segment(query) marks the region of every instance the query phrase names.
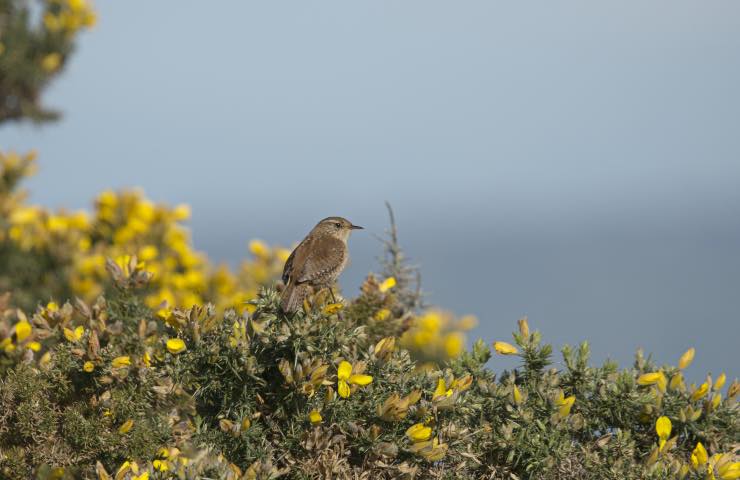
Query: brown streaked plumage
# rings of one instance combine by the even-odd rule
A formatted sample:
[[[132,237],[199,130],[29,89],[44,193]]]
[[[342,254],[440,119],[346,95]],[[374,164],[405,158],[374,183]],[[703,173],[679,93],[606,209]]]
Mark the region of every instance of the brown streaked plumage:
[[[347,241],[352,230],[362,228],[341,217],[329,217],[320,221],[292,252],[285,264],[282,276],[285,287],[281,297],[281,307],[284,312],[289,313],[296,312],[303,304],[304,299],[315,289],[330,287],[344,269],[349,259]]]

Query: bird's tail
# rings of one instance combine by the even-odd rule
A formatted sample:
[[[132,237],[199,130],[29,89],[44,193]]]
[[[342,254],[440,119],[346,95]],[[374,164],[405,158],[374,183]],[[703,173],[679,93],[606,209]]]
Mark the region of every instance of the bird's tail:
[[[281,294],[281,308],[286,313],[293,313],[297,311],[302,307],[304,300],[308,297],[311,292],[311,287],[306,284],[298,284],[294,285],[289,283]]]

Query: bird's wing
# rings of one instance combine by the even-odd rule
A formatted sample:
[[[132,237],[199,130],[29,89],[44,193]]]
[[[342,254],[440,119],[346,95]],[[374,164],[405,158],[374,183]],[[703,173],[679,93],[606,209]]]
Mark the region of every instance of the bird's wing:
[[[282,274],[282,279],[283,283],[287,285],[290,278],[292,274],[292,271],[294,260],[296,253],[299,249],[305,242],[305,238],[291,253],[285,263],[284,268]]]
[[[345,260],[346,250],[346,246],[341,240],[334,238],[325,238],[320,241],[312,242],[312,245],[305,245],[309,248],[302,249],[305,253],[305,258],[301,261],[299,265],[297,256],[294,262],[294,272],[293,277],[299,283],[306,282],[310,282],[328,274],[343,264]]]
[[[305,263],[307,254],[312,250],[312,245],[315,238],[308,234],[291,253],[285,263],[282,275],[283,282],[287,285],[290,280],[295,280],[300,277],[302,269]]]

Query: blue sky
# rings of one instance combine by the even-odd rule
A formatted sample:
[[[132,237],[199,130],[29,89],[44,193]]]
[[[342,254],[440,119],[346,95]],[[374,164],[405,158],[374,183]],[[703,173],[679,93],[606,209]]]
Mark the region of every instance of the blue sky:
[[[693,374],[724,369],[737,376],[740,303],[740,93],[740,3],[735,1],[575,2],[447,2],[433,1],[219,2],[217,9],[200,2],[97,1],[100,24],[81,38],[77,52],[46,96],[46,103],[65,112],[61,122],[40,127],[25,124],[0,127],[0,145],[40,151],[40,173],[29,183],[32,201],[52,206],[87,207],[98,190],[141,185],[155,200],[192,204],[195,245],[216,259],[233,263],[246,254],[246,241],[254,237],[287,245],[299,240],[319,218],[340,214],[369,229],[352,239],[353,260],[341,282],[352,295],[366,273],[375,268],[380,246],[371,234],[381,234],[386,224],[384,200],[395,205],[408,254],[421,266],[430,302],[479,317],[481,324],[475,334],[490,340],[507,338],[522,314],[556,346],[590,339],[597,362],[609,356],[627,365],[636,347],[643,347],[662,362],[674,362],[689,345],[698,347]]]

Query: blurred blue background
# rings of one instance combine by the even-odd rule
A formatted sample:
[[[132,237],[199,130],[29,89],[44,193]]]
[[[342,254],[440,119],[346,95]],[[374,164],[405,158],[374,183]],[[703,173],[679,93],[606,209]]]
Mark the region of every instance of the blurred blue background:
[[[51,88],[45,102],[64,111],[63,121],[45,126],[13,125],[0,128],[1,146],[18,150],[39,149],[41,170],[30,183],[33,203],[73,208],[88,207],[95,194],[106,187],[142,186],[154,200],[192,204],[194,244],[216,260],[235,263],[245,255],[250,237],[287,245],[299,241],[318,219],[338,214],[368,228],[351,239],[353,261],[341,280],[346,293],[353,296],[364,276],[376,267],[381,246],[372,234],[381,234],[387,224],[384,199],[395,206],[403,246],[421,268],[428,302],[480,317],[474,337],[508,341],[517,319],[525,314],[554,346],[590,339],[596,362],[611,357],[626,366],[639,346],[672,364],[687,347],[696,346],[698,355],[688,375],[698,381],[706,371],[737,376],[740,309],[740,3],[735,1],[576,2],[406,1],[245,2],[227,1],[218,3],[129,0],[125,2],[97,1],[100,24],[84,37],[62,76]],[[511,366],[510,360],[494,359],[493,369]]]

